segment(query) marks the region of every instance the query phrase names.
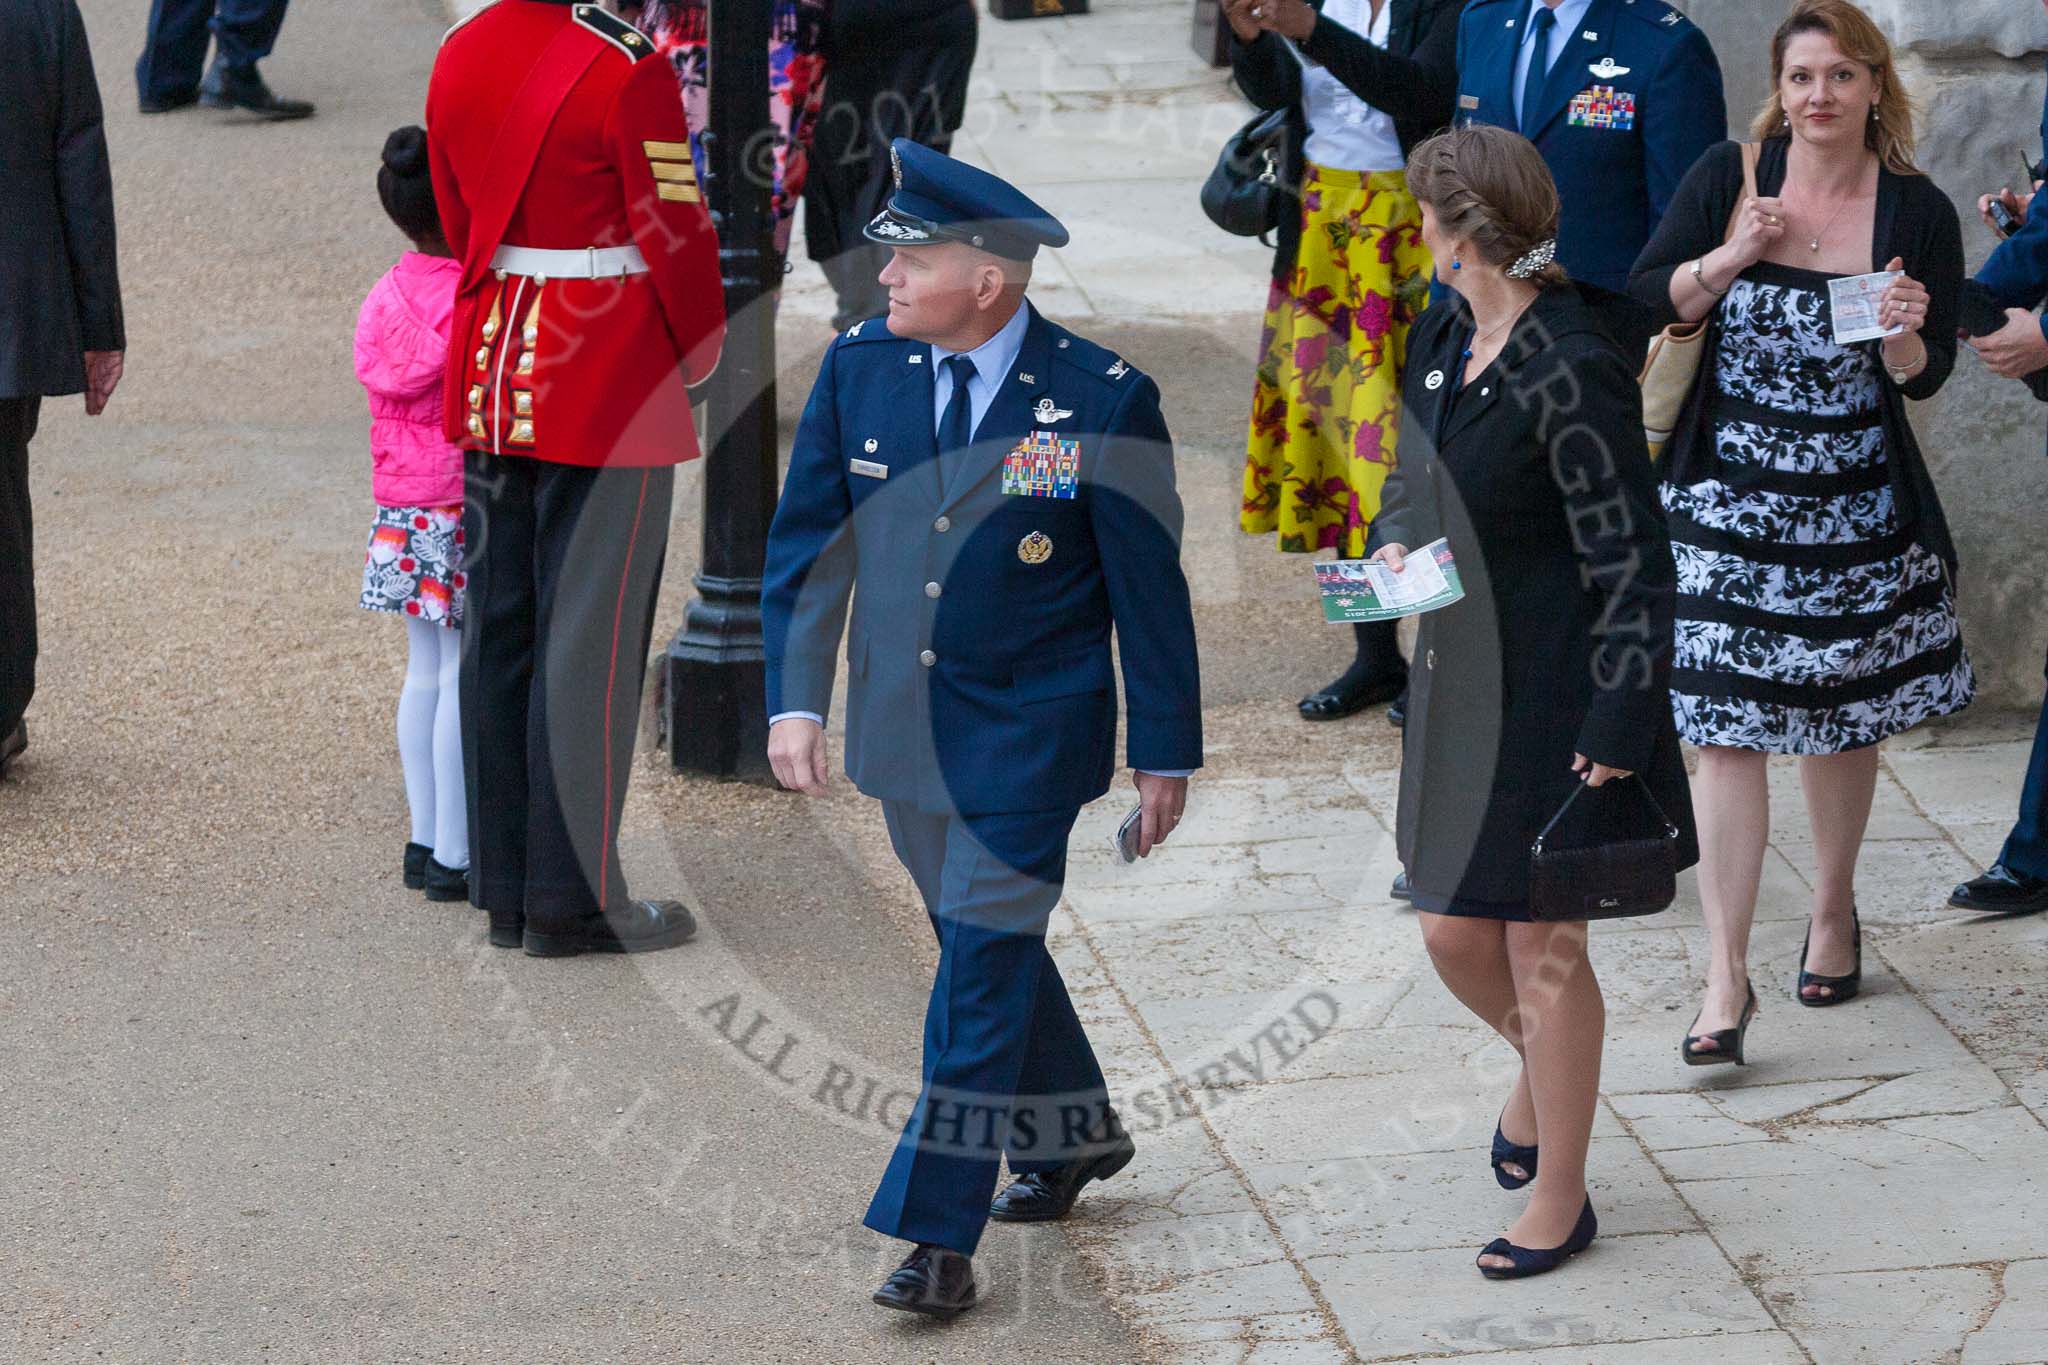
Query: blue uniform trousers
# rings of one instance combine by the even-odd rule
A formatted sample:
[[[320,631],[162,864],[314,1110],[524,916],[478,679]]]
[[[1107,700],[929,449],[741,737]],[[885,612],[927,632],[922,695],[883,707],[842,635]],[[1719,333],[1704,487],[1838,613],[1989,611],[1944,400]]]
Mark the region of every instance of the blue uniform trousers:
[[[2048,878],[2048,700],[2044,700],[2043,712],[2037,728],[2019,808],[2018,819],[1999,856],[1999,862],[2014,871],[2031,877]]]
[[[200,85],[211,30],[224,65],[246,71],[272,52],[289,0],[152,0],[145,43],[136,70],[139,94],[144,100],[167,99],[189,94]]]
[[[926,1016],[922,1092],[867,1211],[866,1226],[892,1237],[938,1244],[971,1256],[985,1227],[1002,1156],[1018,1174],[1055,1168],[1081,1155],[1090,1133],[1100,1129],[1108,1104],[1104,1079],[1043,936],[1062,890],[1067,842],[1077,810],[972,817],[931,813],[902,802],[883,802],[894,850],[919,887],[940,943],[940,958]]]

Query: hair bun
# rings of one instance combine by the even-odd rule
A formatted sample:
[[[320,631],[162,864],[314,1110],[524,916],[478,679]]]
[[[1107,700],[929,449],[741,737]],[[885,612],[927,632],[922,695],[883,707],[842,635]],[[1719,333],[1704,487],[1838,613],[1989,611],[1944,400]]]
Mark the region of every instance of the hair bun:
[[[418,126],[406,126],[393,131],[387,138],[382,155],[382,165],[394,175],[407,178],[422,176],[429,174],[426,131]]]

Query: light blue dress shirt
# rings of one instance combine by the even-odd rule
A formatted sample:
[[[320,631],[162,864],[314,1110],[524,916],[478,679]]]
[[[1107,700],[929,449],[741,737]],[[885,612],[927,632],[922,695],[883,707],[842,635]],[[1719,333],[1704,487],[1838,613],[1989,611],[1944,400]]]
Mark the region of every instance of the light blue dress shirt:
[[[1593,0],[1561,0],[1553,9],[1556,22],[1549,35],[1543,70],[1547,75],[1568,43],[1578,36],[1579,28]],[[1536,9],[1544,4],[1544,0],[1533,0],[1523,22],[1523,38],[1519,45],[1512,89],[1518,125],[1525,122],[1522,107],[1522,96],[1534,54],[1534,46],[1527,38]]]
[[[970,431],[978,428],[992,402],[996,392],[1018,357],[1029,324],[1029,309],[1020,304],[1013,316],[988,340],[965,354],[975,368],[975,377],[969,382]],[[951,370],[944,362],[958,353],[932,342],[931,348],[934,383],[933,431],[939,431],[952,396],[954,383]]]

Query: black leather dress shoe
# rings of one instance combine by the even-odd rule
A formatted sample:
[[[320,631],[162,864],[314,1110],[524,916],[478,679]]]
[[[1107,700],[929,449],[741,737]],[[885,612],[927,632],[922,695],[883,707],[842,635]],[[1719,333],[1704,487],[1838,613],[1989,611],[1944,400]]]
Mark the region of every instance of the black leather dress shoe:
[[[426,886],[427,865],[431,854],[430,847],[414,842],[407,842],[404,848],[402,864],[403,883],[408,889],[421,890]]]
[[[1396,875],[1389,889],[1388,895],[1395,900],[1412,903],[1413,897],[1412,885],[1406,871]]]
[[[1326,721],[1344,718],[1372,706],[1392,701],[1406,691],[1406,673],[1397,673],[1347,684],[1344,680],[1304,697],[1298,705],[1298,710],[1303,719],[1311,721]]]
[[[872,1296],[876,1305],[948,1320],[974,1306],[978,1298],[971,1257],[937,1245],[920,1243]]]
[[[1407,690],[1405,685],[1401,694],[1389,707],[1386,714],[1389,725],[1399,729],[1405,729],[1406,711],[1408,699]]]
[[[1135,1143],[1119,1129],[1114,1145],[1105,1150],[1049,1171],[1023,1174],[995,1197],[989,1212],[991,1220],[1016,1223],[1046,1222],[1064,1218],[1071,1210],[1088,1182],[1107,1178],[1121,1171],[1135,1157]]]
[[[422,888],[427,901],[445,903],[465,901],[469,898],[469,874],[467,868],[450,868],[429,857],[425,868]]]
[[[2048,911],[2048,879],[2033,877],[1997,863],[1982,875],[1955,887],[1949,900],[1950,906],[1969,910],[2012,914]]]
[[[570,956],[586,952],[640,953],[680,945],[695,934],[697,926],[690,912],[679,902],[634,900],[618,910],[595,916],[578,928],[544,932],[527,927],[522,934],[525,953],[542,957]],[[494,942],[497,926],[494,920]]]
[[[315,106],[309,102],[282,98],[275,95],[253,68],[246,70],[232,69],[216,59],[206,75],[197,97],[200,104],[207,108],[224,110],[237,109],[256,114],[269,121],[280,121],[306,118],[315,114]]]
[[[13,761],[28,747],[28,733],[25,720],[17,723],[13,731],[0,740],[0,777],[3,777]]]
[[[144,115],[167,113],[196,105],[200,98],[198,89],[160,97],[143,97],[138,100],[138,111]]]

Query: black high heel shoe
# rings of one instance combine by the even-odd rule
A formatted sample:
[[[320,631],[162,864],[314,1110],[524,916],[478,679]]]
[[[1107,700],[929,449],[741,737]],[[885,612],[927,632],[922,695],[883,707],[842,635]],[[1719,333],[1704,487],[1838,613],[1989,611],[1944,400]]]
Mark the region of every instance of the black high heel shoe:
[[[1681,1045],[1681,1057],[1688,1065],[1703,1066],[1730,1063],[1740,1066],[1746,1065],[1744,1058],[1744,1045],[1747,1029],[1758,1011],[1758,999],[1752,984],[1746,984],[1746,1003],[1736,1027],[1705,1034],[1687,1033]],[[1716,1046],[1713,1050],[1696,1051],[1694,1043],[1712,1041]]]
[[[1808,1007],[1825,1007],[1844,1003],[1855,998],[1860,992],[1861,966],[1861,947],[1860,914],[1852,904],[1852,923],[1854,931],[1855,965],[1851,973],[1845,976],[1828,976],[1810,972],[1805,969],[1811,934],[1811,921],[1803,940],[1799,968],[1793,993],[1799,1003]],[[1829,994],[1809,997],[1804,993],[1807,986],[1825,988]]]

